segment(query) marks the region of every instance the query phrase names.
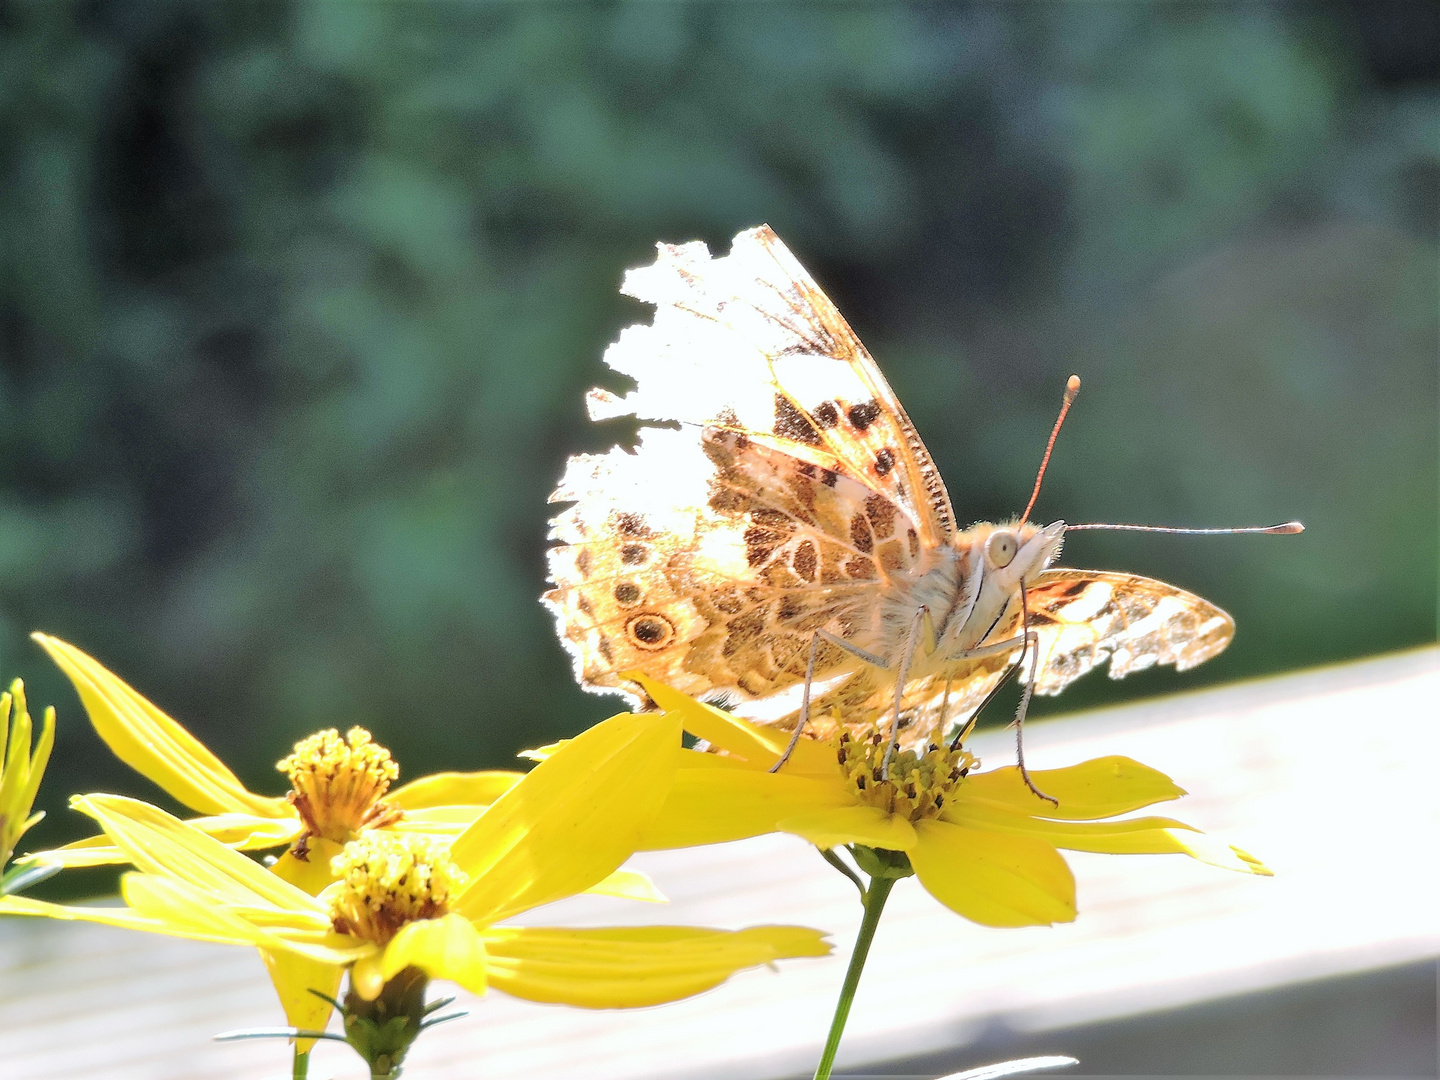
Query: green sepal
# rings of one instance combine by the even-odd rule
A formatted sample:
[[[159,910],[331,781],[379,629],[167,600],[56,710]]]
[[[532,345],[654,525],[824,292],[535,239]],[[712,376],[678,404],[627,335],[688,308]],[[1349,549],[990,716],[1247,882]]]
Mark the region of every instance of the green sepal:
[[[858,867],[872,879],[879,878],[897,880],[913,876],[915,872],[907,855],[903,852],[855,844],[850,846],[849,850]]]

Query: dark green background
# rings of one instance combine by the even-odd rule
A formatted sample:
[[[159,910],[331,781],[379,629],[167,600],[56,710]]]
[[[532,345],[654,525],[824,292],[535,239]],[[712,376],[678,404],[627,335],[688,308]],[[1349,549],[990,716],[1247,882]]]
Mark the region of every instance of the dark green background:
[[[1148,573],[1197,590],[1237,615],[1235,646],[1195,674],[1086,679],[1057,704],[1076,707],[1404,647],[1434,639],[1437,499],[1436,211],[1440,174],[1440,35],[1433,5],[462,4],[65,2],[0,2],[0,668],[60,707],[61,734],[33,844],[56,843],[79,827],[63,801],[72,790],[154,791],[108,758],[64,683],[24,635],[40,627],[90,650],[195,731],[259,791],[281,790],[272,763],[317,726],[365,724],[398,755],[405,773],[504,765],[518,748],[572,733],[615,708],[578,691],[541,608],[546,498],[566,455],[620,438],[583,420],[582,391],[605,378],[604,345],[649,311],[616,293],[624,268],[649,261],[654,241],[702,238],[723,251],[735,230],[768,220],[827,289],[877,356],[942,467],[962,519],[1010,515],[1022,508],[1066,374],[1086,381],[1035,516],[1213,525],[1305,519],[1299,539],[1075,536],[1065,561]]]

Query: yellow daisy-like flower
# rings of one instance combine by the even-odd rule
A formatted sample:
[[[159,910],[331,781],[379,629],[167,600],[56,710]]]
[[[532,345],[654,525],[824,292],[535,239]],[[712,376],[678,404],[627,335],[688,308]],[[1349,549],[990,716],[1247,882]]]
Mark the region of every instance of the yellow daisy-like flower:
[[[350,967],[354,991],[370,1000],[407,967],[454,981],[478,994],[489,986],[529,1000],[602,1008],[645,1006],[682,998],[715,986],[738,970],[784,958],[827,955],[821,932],[794,926],[766,926],[737,931],[662,926],[591,929],[554,929],[496,925],[535,906],[583,891],[601,881],[627,859],[669,794],[681,757],[679,721],[674,717],[624,715],[600,723],[549,756],[449,843],[426,835],[372,831],[346,844],[334,861],[335,882],[314,897],[216,839],[146,803],[106,794],[79,797],[75,806],[93,817],[136,870],[121,879],[125,909],[66,907],[18,897],[0,898],[0,912],[84,920],[215,942],[258,946],[284,970],[293,995],[311,997],[307,988],[338,987],[340,973]],[[322,987],[307,979],[318,970],[332,973]]]
[[[293,784],[289,797],[254,794],[198,739],[88,654],[62,640],[37,632],[33,636],[71,680],[97,732],[117,757],[199,816],[187,823],[236,849],[251,850],[287,846],[298,848],[299,859],[289,854],[278,868],[286,877],[316,892],[331,880],[327,864],[340,845],[372,828],[393,828],[453,837],[525,774],[511,771],[447,772],[424,777],[390,790],[399,771],[386,750],[374,744],[365,730],[353,727],[343,739],[332,729],[302,741],[278,766]],[[130,861],[103,836],[32,856],[33,860],[70,867],[113,864]]]
[[[0,872],[4,869],[22,835],[43,817],[43,813],[30,813],[53,746],[55,722],[54,707],[45,709],[40,732],[32,750],[33,724],[27,705],[22,681],[16,678],[8,692],[0,693]],[[7,887],[20,888],[20,875],[6,875],[0,882],[0,893],[7,891]]]
[[[885,772],[885,741],[878,731],[869,739],[800,740],[780,772],[769,773],[787,743],[789,734],[758,726],[637,675],[655,702],[719,753],[688,753],[666,805],[642,841],[641,848],[658,849],[728,841],[775,831],[797,834],[823,850],[850,844],[867,872],[901,877],[911,871],[937,900],[959,914],[986,926],[1013,927],[1071,921],[1076,915],[1074,878],[1058,849],[1121,854],[1178,853],[1241,872],[1269,876],[1271,872],[1254,856],[1208,837],[1182,822],[1162,817],[1115,818],[1185,794],[1168,776],[1128,758],[1112,756],[1033,774],[1036,785],[1059,800],[1057,806],[1035,797],[1014,767],[977,773],[977,762],[966,750],[935,746],[896,754]]]
[[[365,729],[353,728],[343,738],[332,728],[301,741],[276,767],[290,779],[291,794],[280,798],[253,793],[198,739],[87,653],[59,639],[40,633],[32,635],[71,680],[96,730],[116,756],[199,816],[186,824],[240,851],[287,847],[271,870],[313,896],[333,882],[332,861],[345,843],[376,830],[453,839],[526,774],[512,771],[441,772],[392,788],[399,771],[386,749],[374,744]],[[331,1007],[308,991],[311,987],[332,996],[338,987],[340,969],[266,951],[263,956],[292,1026],[305,1031],[321,1026]],[[105,834],[25,857],[35,869],[123,864],[134,859]],[[618,869],[586,891],[644,901],[664,900],[646,874]],[[311,1042],[301,1039],[299,1051],[308,1052]]]

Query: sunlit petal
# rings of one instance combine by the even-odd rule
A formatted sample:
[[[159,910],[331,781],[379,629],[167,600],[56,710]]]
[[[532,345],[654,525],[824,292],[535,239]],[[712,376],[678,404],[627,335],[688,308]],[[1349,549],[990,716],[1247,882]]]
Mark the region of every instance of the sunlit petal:
[[[301,827],[298,817],[276,818],[239,813],[188,819],[184,823],[237,850],[259,850],[291,843],[299,834]],[[128,863],[130,859],[103,834],[71,843],[60,848],[37,852],[30,856],[36,863],[72,868]]]
[[[490,805],[522,779],[527,774],[515,771],[489,770],[469,773],[445,772],[429,775],[394,788],[385,796],[385,801],[409,812],[424,808],[453,806],[485,807]]]
[[[661,892],[649,876],[642,871],[621,869],[614,872],[599,883],[585,891],[590,894],[601,895],[644,902],[661,903],[668,902],[668,898]]]
[[[585,890],[608,876],[631,855],[670,792],[680,751],[680,722],[668,716],[621,714],[586,731],[539,765],[481,816],[451,847],[451,859],[471,877],[471,885],[455,903],[455,910],[481,922],[493,922],[524,909]]]
[[[403,926],[384,950],[381,968],[382,978],[389,980],[409,965],[419,967],[432,977],[449,979],[474,994],[484,994],[487,986],[485,944],[476,928],[467,920],[457,915],[450,915],[439,918],[417,921]]]
[[[1058,806],[1040,798],[1027,788],[1017,768],[1012,766],[970,776],[959,792],[964,801],[984,802],[1012,812],[1068,820],[1086,820],[1114,816],[1182,796],[1186,793],[1163,773],[1123,756],[1107,756],[1059,769],[1034,771],[1031,775],[1036,787],[1058,800]]]
[[[143,802],[112,795],[77,796],[72,805],[96,819],[129,861],[147,872],[187,882],[210,893],[214,898],[241,905],[271,906],[305,915],[310,919],[325,919],[325,908],[311,896],[284,881],[248,857],[191,828],[157,808]]]
[[[781,820],[776,824],[779,830],[800,836],[822,850],[853,843],[892,850],[909,851],[918,842],[915,827],[906,819],[871,806],[853,804],[825,810],[809,812]]]
[[[829,947],[820,932],[801,927],[763,926],[735,932],[683,927],[649,927],[578,930],[493,927],[483,932],[489,956],[490,986],[529,1000],[599,1008],[631,1007],[657,1004],[682,998],[716,986],[737,970],[789,957],[828,955]]]
[[[733,714],[703,703],[637,672],[631,674],[662,709],[676,713],[691,734],[760,769],[769,769],[784,750],[789,741],[789,733],[751,723]],[[834,754],[826,744],[802,738],[796,745],[783,771],[790,775],[829,777],[834,773]]]
[[[1035,838],[968,829],[933,819],[917,823],[918,843],[907,853],[921,883],[940,902],[965,917],[983,925],[1003,928],[1071,921],[1076,915],[1073,875],[1053,845]]]
[[[32,636],[71,679],[96,730],[119,759],[155,783],[182,804],[205,815],[240,812],[277,817],[289,811],[283,800],[263,797],[249,792],[226,766],[186,730],[87,654],[59,639],[37,632]]]
[[[337,998],[345,968],[341,965],[314,960],[290,950],[261,949],[261,954],[289,1024],[299,1030],[322,1031],[328,1023],[334,1006],[311,990],[315,990],[331,999]],[[313,1047],[315,1039],[297,1039],[296,1044],[299,1052],[306,1053]]]
[[[311,837],[307,842],[303,859],[293,850],[288,850],[281,855],[270,868],[270,872],[311,896],[317,896],[335,880],[331,868],[331,860],[343,849],[341,845],[323,838]]]
[[[654,850],[730,841],[775,831],[778,821],[822,810],[853,805],[853,801],[839,785],[803,777],[770,774],[749,768],[680,768],[664,806],[643,834],[639,850]],[[722,759],[686,751],[681,759],[700,758]]]

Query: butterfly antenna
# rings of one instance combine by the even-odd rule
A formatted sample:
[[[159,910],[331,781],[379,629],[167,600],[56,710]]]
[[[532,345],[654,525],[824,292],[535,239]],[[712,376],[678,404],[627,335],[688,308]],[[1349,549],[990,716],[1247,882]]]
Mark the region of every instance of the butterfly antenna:
[[[1020,517],[1020,521],[1028,521],[1030,513],[1037,500],[1043,478],[1058,434],[1069,410],[1079,392],[1081,382],[1077,375],[1072,374],[1067,381],[1061,408],[1051,432],[1029,501]]]
[[[1072,525],[1066,525],[1066,531],[1095,530],[1128,531],[1192,535],[1222,535],[1245,534],[1276,535],[1294,535],[1304,532],[1304,525],[1298,521],[1290,521],[1285,523],[1262,527],[1197,528],[1150,526],[1133,524],[1092,523]]]

